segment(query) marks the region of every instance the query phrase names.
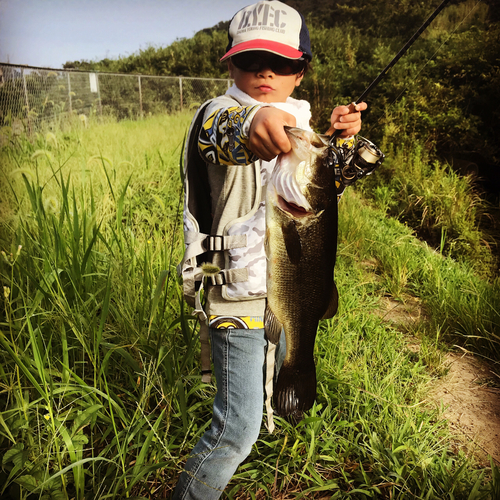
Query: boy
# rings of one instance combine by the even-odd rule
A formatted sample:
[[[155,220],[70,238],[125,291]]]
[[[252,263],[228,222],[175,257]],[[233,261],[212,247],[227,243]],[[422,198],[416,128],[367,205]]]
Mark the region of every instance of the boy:
[[[247,456],[258,437],[262,422],[267,344],[263,328],[266,288],[266,259],[264,251],[265,209],[263,191],[278,154],[287,152],[292,148],[283,127],[290,126],[310,130],[309,121],[311,117],[309,103],[291,98],[292,92],[300,83],[312,58],[308,31],[302,15],[287,5],[275,0],[265,0],[246,7],[236,13],[230,24],[227,52],[220,60],[227,62],[234,85],[223,95],[209,102],[193,121],[186,149],[185,239],[187,248],[183,264],[185,293],[192,296],[198,314],[208,322],[217,387],[211,428],[205,432],[190,455],[173,495],[173,500],[217,500],[239,465]],[[339,106],[332,111],[330,134],[339,129],[340,143],[358,133],[361,127],[360,111],[366,109],[366,104],[361,102],[351,114],[347,106]],[[212,263],[206,294],[206,302],[202,308],[193,282],[200,279],[199,264],[208,261]],[[285,347],[282,340],[277,349],[278,366]],[[209,364],[205,358],[202,369]]]

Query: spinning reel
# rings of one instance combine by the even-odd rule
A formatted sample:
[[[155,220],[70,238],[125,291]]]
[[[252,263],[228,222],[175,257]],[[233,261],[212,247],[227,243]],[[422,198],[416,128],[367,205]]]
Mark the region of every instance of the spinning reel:
[[[337,189],[339,195],[343,192],[344,188],[351,185],[356,181],[361,178],[371,174],[375,168],[379,166],[383,161],[385,156],[377,146],[370,141],[358,135],[354,148],[342,147],[344,146],[337,147],[333,144],[334,136],[330,142],[328,152],[328,163],[335,167],[335,175],[336,179],[340,184]]]

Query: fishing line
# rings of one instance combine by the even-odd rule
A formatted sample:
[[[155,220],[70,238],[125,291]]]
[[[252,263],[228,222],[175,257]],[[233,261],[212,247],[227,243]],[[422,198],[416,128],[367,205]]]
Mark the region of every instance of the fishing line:
[[[420,69],[415,76],[412,77],[412,80],[416,80],[424,69],[443,47],[445,45],[446,45],[451,38],[465,21],[469,18],[476,9],[481,2],[482,4],[482,0],[478,0],[471,10],[466,15],[457,25],[445,40],[428,59],[425,63]],[[388,108],[392,106],[404,93],[408,89],[409,85],[406,85],[400,93],[388,104]],[[381,122],[384,117],[384,115],[379,118],[377,125]]]

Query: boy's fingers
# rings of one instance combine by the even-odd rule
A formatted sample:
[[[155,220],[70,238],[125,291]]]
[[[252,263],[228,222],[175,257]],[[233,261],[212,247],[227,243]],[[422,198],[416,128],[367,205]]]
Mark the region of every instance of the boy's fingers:
[[[349,123],[362,120],[361,119],[361,113],[359,112],[354,112],[349,114],[343,115],[339,118],[339,122],[342,123]]]
[[[294,116],[273,107],[266,107],[258,111],[253,119],[250,129],[249,146],[252,151],[260,158],[268,161],[272,159],[282,152],[287,153],[291,148],[290,142],[284,130],[284,125],[295,126],[296,122]]]
[[[269,139],[263,139],[253,146],[253,152],[260,158],[264,160],[269,161],[275,157],[281,152],[280,148],[276,147],[273,142]]]
[[[276,155],[282,152],[286,153],[290,151],[291,147],[290,141],[288,137],[283,126],[283,127],[277,127],[273,134],[270,138],[272,142],[271,151],[276,153]]]
[[[331,122],[334,123],[338,121],[340,117],[347,115],[349,112],[349,108],[346,106],[338,106],[332,111],[331,118]]]
[[[268,161],[277,156],[281,152],[286,152],[290,150],[290,143],[283,129],[283,134],[279,135],[279,129],[275,130],[271,136],[266,129],[262,128],[260,129],[256,129],[252,135],[251,133],[250,145],[250,149],[260,158]]]
[[[367,104],[364,102],[356,104],[352,103],[348,106],[340,105],[342,106],[337,106],[332,112],[332,117],[335,116],[342,116],[352,114],[363,111],[367,109]]]
[[[334,124],[334,129],[342,131],[341,137],[347,137],[358,134],[361,128],[361,119],[349,122],[338,122]]]
[[[290,144],[285,133],[284,135],[284,139],[279,140],[276,136],[276,131],[274,137],[270,136],[265,130],[256,130],[252,135],[250,141],[250,149],[260,158],[264,160],[269,161],[278,155],[282,151],[290,149]]]
[[[339,137],[347,137],[358,134],[361,129],[361,111],[367,110],[367,104],[364,102],[356,104],[352,103],[348,106],[338,106],[332,111],[331,120],[331,126],[327,133],[331,134],[336,130],[342,131]]]

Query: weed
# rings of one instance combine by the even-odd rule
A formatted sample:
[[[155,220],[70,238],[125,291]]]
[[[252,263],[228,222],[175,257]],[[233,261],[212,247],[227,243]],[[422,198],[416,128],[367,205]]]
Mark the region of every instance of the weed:
[[[13,216],[2,221],[0,272],[2,286],[0,332],[0,445],[2,460],[0,496],[54,498],[157,498],[169,495],[187,455],[209,424],[214,387],[200,382],[196,322],[185,305],[174,269],[183,251],[179,209],[181,190],[179,167],[182,139],[190,117],[155,117],[144,121],[99,124],[36,137],[32,143],[18,138],[2,152],[2,202]],[[413,236],[412,231],[369,205],[352,190],[342,198],[339,255],[336,277],[341,296],[338,316],[321,324],[317,342],[318,396],[315,406],[296,427],[277,417],[276,434],[263,433],[227,490],[227,498],[256,498],[257,491],[268,498],[278,490],[302,498],[457,498],[494,498],[500,484],[497,466],[481,467],[452,449],[445,423],[422,403],[426,383],[439,366],[439,343],[460,337],[466,346],[489,350],[490,357],[498,357],[498,287],[478,277],[470,268],[430,250]],[[381,296],[388,294],[396,298],[410,294],[419,296],[431,314],[422,335],[439,330],[439,337],[423,339],[419,357],[407,349],[407,337],[374,314]],[[378,279],[368,278],[364,261],[372,263]]]

